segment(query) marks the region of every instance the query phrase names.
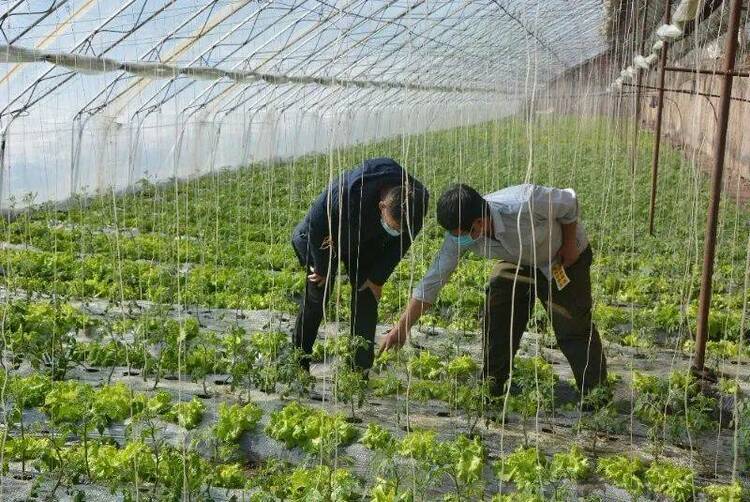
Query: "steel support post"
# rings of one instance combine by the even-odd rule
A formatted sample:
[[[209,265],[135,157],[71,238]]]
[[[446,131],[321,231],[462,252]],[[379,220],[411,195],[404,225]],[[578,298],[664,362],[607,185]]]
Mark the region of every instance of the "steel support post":
[[[741,15],[742,0],[731,0],[729,19],[726,35],[724,57],[724,71],[722,79],[718,113],[717,132],[714,145],[710,196],[704,242],[704,254],[699,301],[693,370],[697,375],[706,376],[705,367],[705,352],[708,335],[708,321],[712,291],[712,279],[714,266],[716,239],[726,148],[728,126],[736,56]]]
[[[649,215],[649,234],[654,236],[654,222],[658,175],[658,171],[663,115],[664,92],[667,56],[668,54],[668,43],[665,41],[661,51],[658,91],[658,97],[657,112],[655,132],[655,141],[653,153]],[[664,7],[665,5],[664,20],[665,24],[671,23],[671,9],[670,0],[665,0]]]

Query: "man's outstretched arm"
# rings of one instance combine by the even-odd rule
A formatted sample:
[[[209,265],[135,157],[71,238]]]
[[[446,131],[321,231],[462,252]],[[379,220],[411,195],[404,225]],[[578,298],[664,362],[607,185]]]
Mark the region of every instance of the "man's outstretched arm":
[[[380,352],[391,349],[399,349],[403,346],[412,327],[419,320],[423,313],[431,307],[431,304],[422,301],[415,298],[411,298],[405,310],[401,316],[398,322],[389,332],[386,336],[381,346]]]
[[[422,280],[414,290],[412,297],[407,305],[398,322],[387,335],[381,347],[381,351],[393,348],[398,349],[405,343],[411,328],[420,318],[435,302],[441,289],[449,280],[458,263],[461,251],[456,244],[448,239],[444,239],[442,247]]]

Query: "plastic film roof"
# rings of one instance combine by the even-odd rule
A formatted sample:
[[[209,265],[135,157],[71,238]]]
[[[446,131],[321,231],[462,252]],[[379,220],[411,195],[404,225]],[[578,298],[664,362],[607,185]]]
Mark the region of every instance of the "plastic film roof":
[[[166,159],[187,144],[208,143],[219,153],[210,158],[217,165],[233,165],[263,158],[294,155],[338,144],[498,117],[509,113],[546,81],[608,49],[602,31],[605,7],[598,1],[537,0],[449,1],[423,0],[278,0],[12,0],[5,3],[0,18],[0,128],[5,139],[0,184],[0,200],[32,190],[43,198],[62,198],[86,186],[101,188],[108,183],[125,186],[147,173],[161,177],[200,173],[204,146],[189,154],[193,167],[165,167]],[[261,145],[270,134],[283,145]],[[315,139],[299,134],[316,129]],[[295,147],[283,136],[294,133]]]
[[[605,49],[600,33],[602,6],[598,1],[394,1],[348,0],[332,2],[314,0],[292,1],[223,0],[192,2],[177,0],[81,0],[8,1],[0,23],[1,44],[55,54],[70,54],[133,63],[161,63],[180,68],[214,68],[229,71],[248,71],[283,77],[308,77],[355,82],[384,82],[406,86],[507,92],[526,80],[530,69],[541,82]],[[111,105],[160,107],[189,89],[196,96],[191,106],[237,107],[259,82],[253,78],[238,82],[220,75],[180,73],[148,73],[149,65],[140,66],[141,74],[116,70],[93,74],[90,62],[58,57],[59,65],[44,64],[3,64],[2,84],[7,101],[0,111],[4,117],[44,102],[45,97],[76,92],[76,113],[95,113]],[[280,104],[295,101],[295,88],[275,97]],[[382,103],[382,96],[372,96],[361,103]],[[287,85],[289,81],[264,82],[262,86]],[[368,93],[366,84],[354,92]],[[324,100],[323,88],[317,94]]]

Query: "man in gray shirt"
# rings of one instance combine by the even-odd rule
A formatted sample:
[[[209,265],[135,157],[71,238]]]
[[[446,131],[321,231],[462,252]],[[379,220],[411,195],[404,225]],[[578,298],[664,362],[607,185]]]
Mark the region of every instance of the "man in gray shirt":
[[[425,311],[429,309],[457,266],[461,255],[468,251],[482,256],[501,260],[494,269],[487,287],[483,327],[484,347],[484,378],[489,381],[491,394],[501,395],[536,297],[543,303],[551,319],[559,347],[570,363],[579,389],[586,392],[606,380],[606,362],[600,338],[591,318],[592,304],[590,274],[592,254],[584,227],[580,222],[578,202],[574,191],[526,184],[506,188],[483,197],[468,185],[459,184],[449,188],[438,201],[437,220],[446,231],[441,249],[424,277],[414,290],[412,297],[398,323],[386,336],[381,349],[401,348],[411,328]]]

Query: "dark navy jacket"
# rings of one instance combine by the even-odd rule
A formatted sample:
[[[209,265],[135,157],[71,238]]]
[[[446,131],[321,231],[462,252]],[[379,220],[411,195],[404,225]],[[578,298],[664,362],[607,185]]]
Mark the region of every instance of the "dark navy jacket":
[[[420,182],[408,175],[398,163],[388,158],[373,158],[365,161],[353,170],[341,174],[314,202],[303,221],[298,224],[292,236],[292,243],[302,266],[312,266],[319,275],[328,275],[329,264],[334,264],[333,259],[341,258],[346,262],[359,258],[365,253],[370,257],[370,269],[361,271],[368,274],[360,282],[369,279],[374,283],[380,285],[384,284],[421,229],[428,201],[428,192]],[[409,210],[409,222],[403,221],[401,226],[404,231],[397,237],[389,236],[382,227],[378,205],[382,190],[404,184],[407,179],[409,188],[414,192],[414,206],[422,206]],[[335,253],[332,260],[331,249]]]

